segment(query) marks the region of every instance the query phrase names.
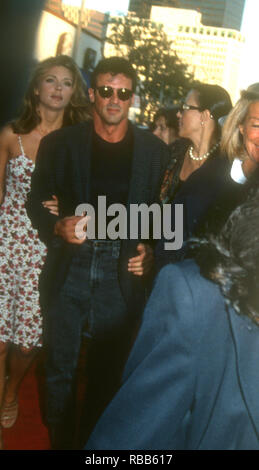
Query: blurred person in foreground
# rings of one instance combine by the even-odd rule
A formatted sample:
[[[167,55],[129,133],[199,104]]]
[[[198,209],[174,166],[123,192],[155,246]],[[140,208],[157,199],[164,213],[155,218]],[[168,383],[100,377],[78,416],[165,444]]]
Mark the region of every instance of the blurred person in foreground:
[[[259,195],[258,191],[232,213],[218,236],[193,242],[195,260],[188,260],[163,267],[157,277],[153,291],[144,312],[141,328],[125,368],[122,386],[103,414],[86,445],[86,450],[160,450],[259,450],[259,414],[258,399],[259,377],[258,361],[259,353]]]
[[[39,304],[38,279],[46,253],[46,246],[40,241],[36,230],[34,230],[26,213],[25,204],[31,183],[31,176],[34,169],[37,151],[42,137],[59,128],[82,121],[90,119],[90,112],[85,92],[84,82],[74,61],[68,55],[49,58],[39,63],[33,73],[25,95],[23,107],[19,116],[3,128],[0,134],[0,266],[1,273],[0,282],[0,419],[2,428],[11,428],[17,419],[18,411],[18,390],[25,373],[35,356],[36,351],[42,346],[42,315]],[[51,199],[46,202],[46,210],[55,211],[55,198]],[[0,447],[4,447],[1,438]]]

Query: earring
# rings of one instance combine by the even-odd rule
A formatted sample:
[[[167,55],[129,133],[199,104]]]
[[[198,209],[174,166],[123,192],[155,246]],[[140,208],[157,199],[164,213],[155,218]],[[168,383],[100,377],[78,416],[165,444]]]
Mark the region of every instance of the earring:
[[[203,128],[204,124],[204,121],[201,121],[201,125]]]

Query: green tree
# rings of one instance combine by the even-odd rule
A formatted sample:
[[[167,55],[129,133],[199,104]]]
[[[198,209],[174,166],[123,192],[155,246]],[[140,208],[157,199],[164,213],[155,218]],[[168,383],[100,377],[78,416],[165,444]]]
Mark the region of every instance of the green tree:
[[[162,106],[169,106],[179,101],[185,95],[194,78],[187,72],[187,66],[182,63],[172,48],[172,43],[168,38],[161,25],[144,19],[125,16],[127,17],[113,17],[109,19],[108,35],[107,39],[108,43],[112,44],[116,55],[126,56],[137,71],[139,80],[138,85],[138,94],[140,98],[140,114],[138,118],[139,123],[146,123],[150,121],[155,111]]]

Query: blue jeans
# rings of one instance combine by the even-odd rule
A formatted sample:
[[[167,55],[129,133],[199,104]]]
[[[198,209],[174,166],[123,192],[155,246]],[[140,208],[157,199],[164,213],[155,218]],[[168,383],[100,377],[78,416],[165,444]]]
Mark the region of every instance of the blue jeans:
[[[87,377],[88,384],[87,388],[85,421],[87,419],[89,430],[94,425],[96,420],[119,386],[121,373],[129,350],[132,326],[125,302],[122,296],[118,280],[118,261],[120,250],[120,241],[88,241],[79,247],[78,253],[74,256],[65,282],[58,296],[47,313],[45,320],[46,362],[47,410],[47,420],[50,426],[57,426],[61,429],[72,433],[75,414],[75,382],[78,360],[83,332],[89,339],[90,347],[88,352]]]

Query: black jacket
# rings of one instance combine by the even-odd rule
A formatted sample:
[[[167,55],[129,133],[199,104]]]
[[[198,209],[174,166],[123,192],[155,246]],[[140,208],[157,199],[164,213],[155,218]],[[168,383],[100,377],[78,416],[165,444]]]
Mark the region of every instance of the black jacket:
[[[192,236],[202,236],[212,233],[217,233],[230,213],[238,204],[242,200],[242,195],[247,192],[247,185],[242,185],[234,182],[230,177],[231,164],[227,158],[216,152],[198,169],[191,174],[187,180],[182,183],[171,204],[171,222],[172,232],[175,228],[175,208],[176,204],[182,204],[183,210],[183,245],[181,249],[175,250],[164,250],[165,239],[163,238],[157,243],[155,252],[156,266],[158,270],[163,266],[169,263],[173,263],[181,260],[185,257],[188,246],[187,241]]]

